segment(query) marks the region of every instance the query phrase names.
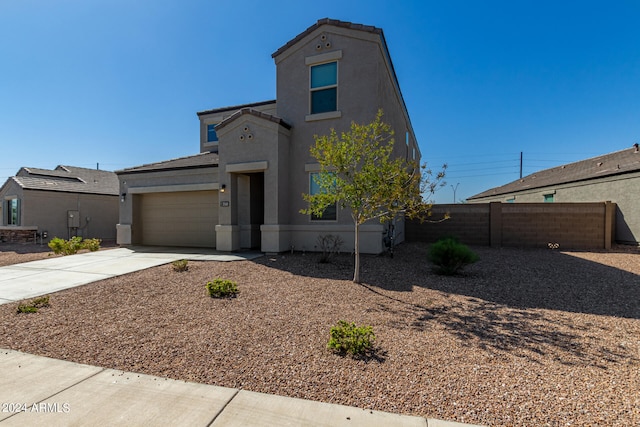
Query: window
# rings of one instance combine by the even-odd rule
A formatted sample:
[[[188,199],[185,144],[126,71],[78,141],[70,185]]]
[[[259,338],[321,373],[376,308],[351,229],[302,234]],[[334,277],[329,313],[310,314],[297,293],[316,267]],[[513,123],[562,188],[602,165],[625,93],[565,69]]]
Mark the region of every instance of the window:
[[[310,216],[312,221],[333,221],[337,220],[337,207],[335,203],[327,207],[324,209],[322,216],[318,216],[313,214]],[[322,191],[318,183],[316,182],[317,178],[315,178],[321,174],[319,172],[315,172],[310,174],[310,192],[309,194],[313,195],[318,194]]]
[[[510,203],[515,203],[515,197],[513,197],[505,200],[507,201],[505,202]]]
[[[7,225],[20,225],[20,218],[19,205],[20,207],[19,199],[15,198],[14,199],[10,199],[6,201],[7,221]]]
[[[547,203],[554,202],[554,194],[545,194],[544,197],[544,202]]]
[[[215,126],[218,124],[208,124],[207,127],[207,141],[208,143],[213,142],[217,142],[218,140],[217,133],[216,135]]]
[[[310,85],[311,97],[311,114],[316,114],[328,112],[337,111],[337,62],[331,62],[323,64],[317,65],[311,67]]]

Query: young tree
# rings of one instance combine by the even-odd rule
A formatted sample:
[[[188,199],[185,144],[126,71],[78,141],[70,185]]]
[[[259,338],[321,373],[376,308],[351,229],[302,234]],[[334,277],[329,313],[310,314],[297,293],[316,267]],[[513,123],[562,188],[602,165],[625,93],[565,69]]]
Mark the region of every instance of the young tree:
[[[309,202],[309,208],[300,211],[305,214],[312,214],[321,217],[326,208],[335,204],[350,211],[355,227],[355,264],[353,282],[360,283],[359,227],[368,220],[378,219],[382,222],[390,220],[400,213],[404,213],[409,218],[418,217],[422,219],[429,217],[431,205],[423,196],[433,194],[437,188],[444,185],[443,179],[446,165],[434,177],[432,171],[410,159],[393,155],[394,142],[393,131],[390,126],[382,121],[383,112],[379,110],[374,121],[363,126],[352,122],[350,130],[339,137],[333,128],[327,136],[315,136],[315,145],[310,148],[311,154],[321,166],[321,172],[313,177],[319,189],[315,194],[303,194],[303,199]]]

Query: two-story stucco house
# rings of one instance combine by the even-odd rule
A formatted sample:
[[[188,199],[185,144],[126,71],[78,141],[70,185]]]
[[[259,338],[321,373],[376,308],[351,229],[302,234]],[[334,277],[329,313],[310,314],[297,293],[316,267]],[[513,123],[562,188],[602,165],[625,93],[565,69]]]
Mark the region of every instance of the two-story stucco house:
[[[321,169],[309,152],[315,135],[328,134],[333,127],[338,132],[347,131],[352,121],[365,124],[373,121],[378,110],[383,108],[385,121],[395,130],[395,155],[420,161],[420,153],[382,30],[375,27],[327,19],[321,19],[273,53],[277,75],[276,100],[198,112],[200,127],[200,154],[118,171],[121,197],[120,220],[117,228],[118,244],[173,245],[209,247],[230,251],[246,248],[258,248],[264,252],[280,252],[292,249],[314,251],[319,234],[339,234],[345,243],[343,250],[353,250],[353,226],[350,214],[337,208],[319,218],[299,213],[306,206],[301,194],[315,191],[313,175]],[[380,253],[383,249],[383,226],[376,221],[361,227],[361,251],[367,253]],[[396,230],[399,241],[403,239],[403,221],[399,217]]]

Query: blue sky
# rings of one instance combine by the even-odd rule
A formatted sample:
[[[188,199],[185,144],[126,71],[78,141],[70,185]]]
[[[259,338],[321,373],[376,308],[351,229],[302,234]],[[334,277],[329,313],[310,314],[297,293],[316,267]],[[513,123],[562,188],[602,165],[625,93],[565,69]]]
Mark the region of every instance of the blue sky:
[[[627,148],[640,140],[640,1],[395,1],[369,0],[363,1],[147,0],[0,0],[0,177],[1,183],[23,166],[50,168],[63,164],[112,170],[198,153],[199,145],[198,110],[275,99],[275,66],[270,54],[321,18],[326,17],[382,27],[424,159],[433,169],[448,163],[447,184],[435,197],[436,202],[448,203],[462,199],[519,178],[520,151],[523,155],[523,174]]]

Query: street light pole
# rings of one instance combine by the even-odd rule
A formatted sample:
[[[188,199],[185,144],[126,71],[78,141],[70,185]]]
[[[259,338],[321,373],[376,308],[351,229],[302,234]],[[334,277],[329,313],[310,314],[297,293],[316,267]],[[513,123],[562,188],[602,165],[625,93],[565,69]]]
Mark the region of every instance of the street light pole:
[[[455,189],[453,185],[450,185],[453,190],[453,202],[455,205],[456,201],[456,192],[459,185],[459,183],[457,183],[455,187]]]

